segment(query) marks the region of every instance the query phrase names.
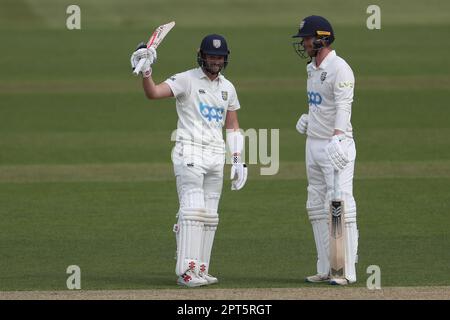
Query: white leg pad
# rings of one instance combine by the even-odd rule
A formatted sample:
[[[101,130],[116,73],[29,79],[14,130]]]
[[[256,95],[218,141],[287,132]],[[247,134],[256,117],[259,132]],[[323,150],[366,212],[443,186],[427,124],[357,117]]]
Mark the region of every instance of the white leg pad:
[[[307,208],[309,219],[312,225],[315,242],[318,256],[317,265],[317,273],[323,275],[328,275],[330,267],[329,256],[329,230],[328,213],[324,209],[324,205],[317,205],[315,206],[308,206]]]
[[[358,258],[357,254],[358,246],[358,239],[359,235],[357,227],[356,218],[356,206],[353,198],[352,197],[347,200],[348,205],[345,209],[344,218],[345,216],[345,254],[346,258],[345,265],[345,275],[346,279],[350,282],[356,282],[356,265]]]
[[[216,230],[218,225],[219,219],[217,212],[211,210],[207,210],[207,218],[204,222],[203,230],[202,235],[202,244],[200,260],[200,271],[206,274],[208,274],[212,249]]]
[[[219,202],[221,195],[220,193],[214,193],[208,192],[210,193],[205,193],[204,197],[205,199],[205,205],[206,209],[215,213],[219,212],[218,211]]]
[[[178,192],[182,193],[179,195],[180,201],[180,207],[183,208],[204,208],[205,206],[204,193],[203,189],[199,188],[194,188],[186,190],[181,190],[184,188],[182,187],[179,188],[182,189]]]
[[[178,250],[179,252],[180,241],[180,237],[179,228],[180,222],[178,218],[179,213],[177,213],[177,217],[176,217],[178,220],[176,224],[175,223],[173,227],[173,231],[175,234],[176,239],[176,243],[175,260],[177,260],[178,259],[177,254]]]
[[[205,206],[204,194],[203,189],[199,188],[195,188],[187,189],[181,184],[181,180],[178,176],[177,185],[178,192],[180,203],[180,208],[176,216],[177,222],[173,227],[173,232],[175,233],[177,248],[176,252],[175,257],[178,261],[178,253],[180,250],[180,231],[182,223],[182,219],[181,218],[183,209],[190,210],[194,210],[191,208],[204,208]]]
[[[185,208],[181,208],[179,214],[179,220],[177,234],[178,232],[178,244],[177,257],[176,274],[179,276],[185,273],[189,268],[195,272],[198,273],[199,269],[199,265],[202,243],[202,238],[204,223],[206,219],[206,214],[205,209],[201,208],[197,209]]]

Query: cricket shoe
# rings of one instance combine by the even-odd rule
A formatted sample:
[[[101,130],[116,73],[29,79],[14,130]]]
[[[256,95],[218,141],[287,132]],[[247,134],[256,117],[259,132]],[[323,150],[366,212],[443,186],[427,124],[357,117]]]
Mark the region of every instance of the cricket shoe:
[[[356,281],[350,281],[344,278],[332,278],[334,279],[330,279],[329,283],[332,285],[339,285],[343,286],[351,284],[355,282]]]
[[[305,280],[306,282],[313,283],[318,283],[329,282],[330,280],[329,276],[327,275],[321,274],[317,274],[315,275],[306,277]]]
[[[211,285],[212,284],[218,283],[218,279],[215,277],[209,274],[202,272],[200,272],[199,275],[201,278],[206,280],[207,281],[207,285]]]
[[[178,277],[177,283],[182,286],[191,287],[197,287],[209,284],[207,280],[198,276],[193,270],[188,270],[182,275]]]
[[[208,273],[208,268],[206,263],[201,263],[199,269],[199,275],[201,278],[206,280],[208,285],[218,283],[218,279],[215,277],[209,274]]]

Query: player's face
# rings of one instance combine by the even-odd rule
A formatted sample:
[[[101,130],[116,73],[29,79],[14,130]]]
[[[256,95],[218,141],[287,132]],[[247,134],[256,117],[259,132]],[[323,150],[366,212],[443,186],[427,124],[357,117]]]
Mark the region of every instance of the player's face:
[[[224,66],[224,62],[225,58],[222,56],[206,55],[205,58],[207,68],[208,72],[212,73],[213,74],[217,74],[222,70]]]
[[[315,55],[314,47],[313,45],[314,37],[306,37],[304,38],[303,39],[303,45],[305,49],[307,54],[311,57],[314,57]]]

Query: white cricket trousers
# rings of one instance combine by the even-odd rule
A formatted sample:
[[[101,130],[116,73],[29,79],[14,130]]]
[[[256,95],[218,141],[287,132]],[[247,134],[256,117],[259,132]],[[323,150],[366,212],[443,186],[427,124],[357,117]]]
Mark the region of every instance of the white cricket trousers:
[[[325,146],[332,140],[308,137],[306,141],[306,167],[308,183],[308,193],[306,206],[310,222],[311,222],[317,251],[317,273],[321,275],[328,275],[330,271],[329,252],[329,240],[330,234],[329,217],[329,206],[334,190],[334,170],[325,150]],[[356,276],[355,264],[357,263],[358,231],[356,221],[356,204],[353,195],[353,181],[356,152],[354,139],[348,138],[342,142],[347,144],[350,162],[343,170],[339,172],[339,181],[341,194],[344,201],[345,237],[345,253],[346,257],[345,270],[345,276],[349,282],[356,282]]]
[[[180,206],[177,215],[178,220],[174,227],[177,243],[177,258],[176,275],[181,276],[189,269],[197,273],[202,272],[208,274],[213,243],[216,230],[219,222],[218,207],[223,185],[223,172],[226,154],[187,143],[177,142],[172,152],[172,158]]]

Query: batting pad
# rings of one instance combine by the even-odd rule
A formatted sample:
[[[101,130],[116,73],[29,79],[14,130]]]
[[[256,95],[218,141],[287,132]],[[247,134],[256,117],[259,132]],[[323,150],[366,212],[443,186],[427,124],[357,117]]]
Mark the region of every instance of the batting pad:
[[[200,272],[208,273],[212,249],[216,230],[218,225],[219,219],[217,212],[211,210],[207,210],[207,215],[204,224],[202,235],[202,243],[200,259]]]
[[[354,207],[348,210],[345,214],[345,235],[346,239],[345,244],[346,248],[345,275],[346,279],[352,282],[356,282],[356,268],[355,264],[357,263],[358,235],[358,231],[356,221],[356,208]]]
[[[329,235],[328,212],[324,209],[323,205],[318,205],[314,206],[308,205],[307,209],[308,213],[309,219],[312,225],[314,238],[316,246],[318,259],[317,260],[317,273],[323,275],[328,275],[330,266],[329,257]]]
[[[182,275],[189,269],[198,272],[199,270],[199,263],[203,246],[203,233],[205,222],[208,226],[217,225],[218,217],[208,214],[204,208],[190,209],[192,208],[181,208],[179,212],[178,245],[177,256],[176,275]]]

